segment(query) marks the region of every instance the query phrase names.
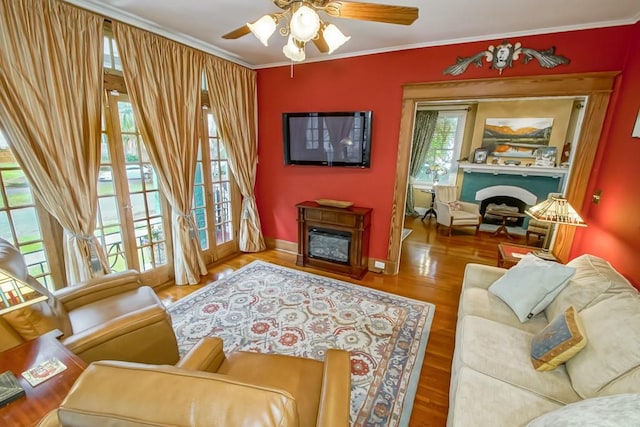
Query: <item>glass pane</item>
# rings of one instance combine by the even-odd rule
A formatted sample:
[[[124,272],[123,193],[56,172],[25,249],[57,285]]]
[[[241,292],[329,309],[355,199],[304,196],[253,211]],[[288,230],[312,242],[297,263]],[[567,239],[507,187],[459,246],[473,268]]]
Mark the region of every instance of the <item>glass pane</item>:
[[[207,225],[206,216],[206,210],[203,208],[199,209],[195,209],[194,212],[194,220],[197,228],[200,229],[206,229]]]
[[[220,159],[227,159],[227,155],[225,145],[220,143],[219,145]]]
[[[207,234],[205,230],[199,230],[198,235],[200,244],[202,249],[205,250],[209,249],[208,239]]]
[[[160,194],[157,190],[152,192],[148,192],[146,197],[148,208],[148,216],[162,215],[162,211],[160,203]]]
[[[216,182],[220,181],[220,174],[219,163],[216,161],[211,163],[212,181]]]
[[[109,151],[108,138],[106,134],[102,134],[101,141],[101,163],[110,163],[110,155]]]
[[[108,68],[113,68],[111,53],[111,47],[110,40],[107,36],[103,36],[103,67]]]
[[[152,242],[155,242],[153,243],[164,241],[165,239],[163,228],[160,224],[156,224],[151,226],[151,234]]]
[[[227,222],[231,221],[231,210],[230,205],[229,203],[225,203],[221,205],[222,207],[222,220],[223,222]]]
[[[18,243],[20,243],[37,240],[41,240],[41,232],[35,208],[29,207],[30,208],[16,209],[11,211],[11,216],[12,220],[15,225],[15,230]]]
[[[199,185],[203,184],[203,179],[202,164],[203,163],[200,162],[196,163],[195,174],[194,184]]]
[[[224,182],[221,184],[222,194],[222,201],[228,201],[230,202],[231,200],[230,183],[228,182]]]
[[[145,198],[143,193],[135,193],[130,195],[130,197],[133,219],[136,220],[145,219],[147,216],[147,212],[145,204]]]
[[[227,223],[224,225],[225,235],[225,242],[230,241],[233,239],[233,228],[231,223]]]
[[[10,242],[13,240],[11,227],[9,222],[8,213],[5,211],[0,211],[0,237],[1,237]]]
[[[2,209],[6,207],[5,203],[4,194],[0,193],[0,209]]]
[[[122,64],[119,53],[117,45],[114,39],[111,40],[111,41],[113,53],[114,64],[113,68],[122,71]]]
[[[33,200],[25,174],[20,170],[6,170],[2,172],[2,180],[4,184],[8,200],[8,205],[11,207],[15,207],[29,205],[33,205]]]
[[[128,102],[123,102],[121,100],[118,104],[118,108],[120,123],[121,128],[122,132],[135,132],[135,124],[133,112],[132,104]]]
[[[222,196],[221,192],[222,192],[221,188],[221,184],[217,183],[213,185],[214,195],[214,204],[218,205],[222,200]]]
[[[228,162],[224,160],[220,162],[221,179],[224,181],[228,181],[229,179]]]
[[[207,118],[208,132],[209,137],[216,137],[217,135],[217,127],[216,125],[212,114],[207,114]]]
[[[200,208],[205,206],[205,196],[204,187],[202,186],[198,186],[194,188],[193,208]]]
[[[100,213],[100,217],[103,227],[105,227],[120,223],[119,216],[117,201],[115,195],[110,197],[102,197],[98,199]]]

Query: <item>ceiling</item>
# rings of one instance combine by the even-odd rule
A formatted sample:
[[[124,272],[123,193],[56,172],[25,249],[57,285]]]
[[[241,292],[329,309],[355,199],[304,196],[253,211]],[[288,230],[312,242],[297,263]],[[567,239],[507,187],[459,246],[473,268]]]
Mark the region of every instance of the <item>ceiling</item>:
[[[640,0],[565,0],[561,2],[554,0],[367,0],[372,3],[419,7],[419,18],[410,26],[352,20],[322,16],[323,20],[333,23],[345,34],[353,38],[331,55],[320,54],[311,43],[306,47],[307,62],[412,48],[482,40],[501,42],[502,38],[580,29],[631,24],[640,20]],[[251,33],[237,40],[225,40],[220,36],[268,13],[280,11],[271,0],[65,0],[65,1],[119,21],[139,27],[252,68],[259,68],[289,64],[281,50],[287,39],[275,33],[269,41],[269,47],[264,47]]]

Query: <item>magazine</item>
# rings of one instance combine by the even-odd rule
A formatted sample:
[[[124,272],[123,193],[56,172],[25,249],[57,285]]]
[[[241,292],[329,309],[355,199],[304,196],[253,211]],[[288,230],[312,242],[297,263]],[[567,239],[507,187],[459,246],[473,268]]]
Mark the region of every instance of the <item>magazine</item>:
[[[22,373],[23,378],[27,380],[31,386],[35,386],[49,379],[67,368],[61,361],[55,358],[52,358]]]

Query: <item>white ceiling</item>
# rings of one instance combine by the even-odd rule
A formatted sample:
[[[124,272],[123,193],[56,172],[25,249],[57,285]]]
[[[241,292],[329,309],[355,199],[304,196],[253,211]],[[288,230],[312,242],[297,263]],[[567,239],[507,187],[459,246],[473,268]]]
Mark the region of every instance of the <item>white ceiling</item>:
[[[323,20],[336,24],[345,33],[353,38],[331,55],[320,54],[311,43],[306,49],[307,62],[403,49],[482,40],[500,41],[504,38],[569,30],[631,24],[640,20],[640,0],[447,0],[370,0],[368,2],[419,7],[419,18],[410,26],[350,20],[324,16]],[[221,35],[269,13],[280,11],[270,0],[64,0],[70,3],[122,22],[128,23],[253,68],[290,64],[282,54],[285,38],[275,33],[269,41],[269,47],[264,47],[251,33],[237,40],[222,40]]]

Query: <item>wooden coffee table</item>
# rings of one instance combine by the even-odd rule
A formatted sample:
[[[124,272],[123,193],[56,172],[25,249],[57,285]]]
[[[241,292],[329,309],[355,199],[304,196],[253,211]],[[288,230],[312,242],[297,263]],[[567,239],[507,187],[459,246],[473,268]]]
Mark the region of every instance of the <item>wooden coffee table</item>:
[[[526,255],[533,252],[538,252],[542,249],[538,247],[519,245],[508,243],[498,243],[498,267],[509,268],[516,264]],[[547,253],[547,260],[558,261],[551,253]]]
[[[0,372],[12,371],[27,394],[0,409],[0,426],[27,426],[34,425],[49,412],[60,405],[75,381],[86,367],[86,363],[60,343],[56,337],[60,334],[59,331],[53,331],[38,338],[0,353]],[[52,358],[56,358],[66,365],[67,369],[33,388],[21,375],[24,371]]]
[[[510,239],[514,239],[515,237],[511,235],[508,231],[506,224],[506,220],[513,219],[522,218],[526,216],[525,214],[517,212],[504,210],[494,209],[487,209],[486,212],[488,214],[495,215],[500,217],[502,221],[500,225],[496,231],[492,235],[492,237],[496,237],[500,235],[500,234],[504,234],[506,238]]]

